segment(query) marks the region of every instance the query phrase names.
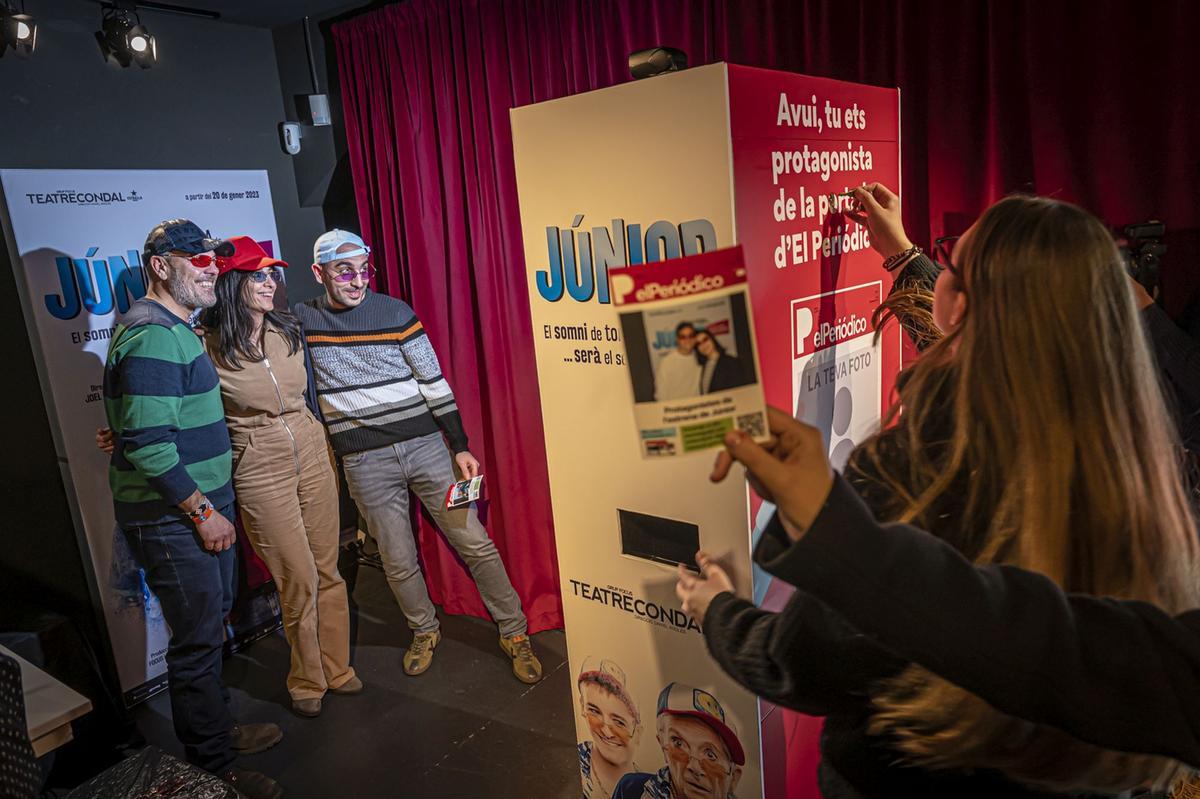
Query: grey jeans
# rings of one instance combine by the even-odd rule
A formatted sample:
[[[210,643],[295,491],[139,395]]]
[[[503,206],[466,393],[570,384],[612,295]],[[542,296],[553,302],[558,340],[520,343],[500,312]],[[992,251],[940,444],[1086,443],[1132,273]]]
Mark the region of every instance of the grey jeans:
[[[409,489],[420,499],[445,536],[469,568],[480,593],[503,637],[526,633],[527,621],[497,550],[473,507],[449,510],[445,507],[446,493],[456,478],[449,452],[439,432],[383,447],[352,453],[342,458],[348,488],[380,549],[386,578],[412,630],[429,633],[440,627],[419,566],[417,544],[410,517]]]

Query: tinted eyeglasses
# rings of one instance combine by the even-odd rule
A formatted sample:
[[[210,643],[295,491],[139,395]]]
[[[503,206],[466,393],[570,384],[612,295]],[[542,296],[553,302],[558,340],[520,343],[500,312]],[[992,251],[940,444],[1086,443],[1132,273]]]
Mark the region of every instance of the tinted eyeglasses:
[[[361,277],[364,282],[369,282],[375,274],[376,270],[369,262],[362,270],[346,269],[338,271],[333,274],[333,280],[343,283],[348,283],[353,282],[356,278]]]
[[[707,743],[699,747],[699,751],[694,752],[688,742],[677,736],[671,736],[668,742],[668,756],[682,762],[689,763],[694,757],[700,765],[702,770],[714,769],[720,774],[728,774],[732,772],[733,765],[729,758],[717,746]]]
[[[270,279],[276,284],[280,284],[284,282],[283,271],[281,267],[271,267],[271,268],[255,271],[250,273],[248,279],[255,283],[263,283]]]
[[[200,269],[206,268],[217,262],[217,257],[205,254],[194,255],[176,252],[172,252],[169,256],[186,260],[194,267]]]

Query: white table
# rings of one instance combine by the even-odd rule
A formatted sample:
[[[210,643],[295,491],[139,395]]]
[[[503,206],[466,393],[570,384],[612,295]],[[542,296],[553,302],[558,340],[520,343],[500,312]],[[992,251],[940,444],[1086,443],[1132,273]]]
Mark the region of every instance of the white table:
[[[0,644],[0,651],[16,660],[20,667],[29,735],[35,755],[40,757],[70,741],[73,736],[71,722],[92,710],[92,704],[88,699]]]

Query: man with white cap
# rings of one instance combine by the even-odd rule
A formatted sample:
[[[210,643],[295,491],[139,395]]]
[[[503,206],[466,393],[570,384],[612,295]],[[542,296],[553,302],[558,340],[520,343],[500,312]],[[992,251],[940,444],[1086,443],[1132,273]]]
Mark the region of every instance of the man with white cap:
[[[657,705],[657,737],[667,764],[655,774],[637,773],[627,775],[618,783],[612,799],[732,799],[745,764],[745,753],[737,734],[727,721],[723,707],[712,693],[681,683],[671,682],[660,693]]]
[[[511,659],[513,674],[524,683],[537,683],[543,674],[527,633],[527,622],[498,552],[472,507],[446,508],[447,489],[456,481],[455,465],[463,478],[475,477],[481,468],[471,452],[453,392],[442,374],[437,357],[414,311],[403,301],[369,290],[374,268],[369,261],[370,248],[354,233],[334,228],[315,241],[313,274],[326,290],[326,295],[293,308],[305,327],[319,403],[333,448],[343,462],[348,488],[379,547],[387,580],[415,635],[403,659],[405,674],[416,675],[427,670],[440,637],[439,623],[419,566],[417,546],[409,512],[409,491],[415,493],[470,570],[485,604],[500,629],[500,646]]]

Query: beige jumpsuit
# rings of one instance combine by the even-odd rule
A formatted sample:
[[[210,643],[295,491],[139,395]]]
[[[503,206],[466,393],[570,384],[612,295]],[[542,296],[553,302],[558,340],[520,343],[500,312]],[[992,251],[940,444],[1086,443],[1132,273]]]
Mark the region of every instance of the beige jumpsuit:
[[[241,361],[241,369],[227,368],[215,357],[234,460],[233,485],[243,526],[251,544],[270,570],[280,595],[285,634],[292,650],[287,686],[292,700],[321,698],[329,688],[337,688],[355,676],[349,662],[349,612],[346,585],[337,570],[339,523],[336,477],[324,427],[304,404],[307,381],[303,349],[289,355],[287,340],[269,323],[264,336],[265,359],[259,362]]]

